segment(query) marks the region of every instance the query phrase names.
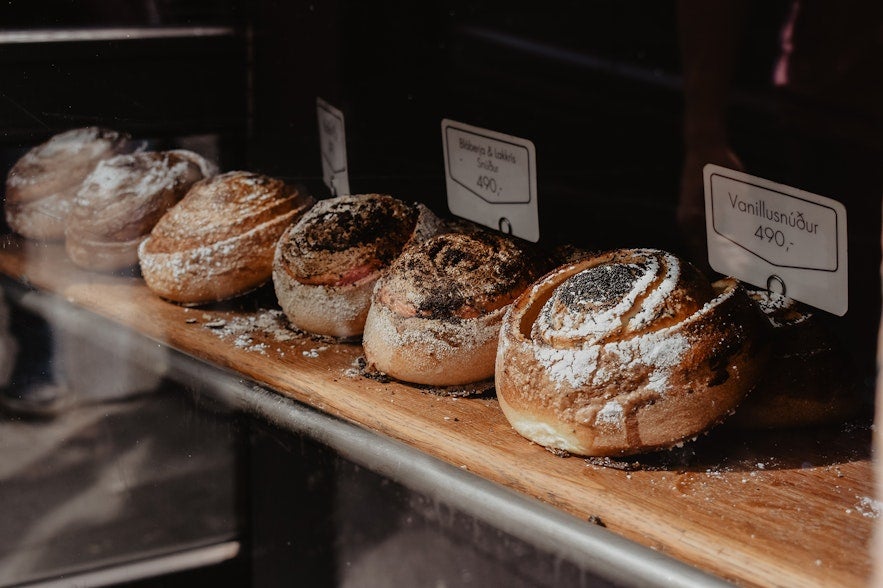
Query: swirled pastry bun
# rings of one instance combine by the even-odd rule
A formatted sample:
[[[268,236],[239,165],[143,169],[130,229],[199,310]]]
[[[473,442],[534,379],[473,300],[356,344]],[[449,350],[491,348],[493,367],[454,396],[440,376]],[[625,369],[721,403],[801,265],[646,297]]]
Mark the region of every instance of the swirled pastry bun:
[[[838,423],[854,415],[860,408],[861,400],[855,376],[844,351],[810,308],[784,296],[764,291],[752,291],[748,293],[759,306],[768,320],[766,336],[771,342],[770,363],[757,386],[739,407],[731,420],[733,424],[747,428],[783,428]]]
[[[5,196],[5,212],[7,223],[17,233],[29,239],[50,241],[64,239],[65,224],[75,197],[83,181],[101,160],[128,151],[130,147],[129,136],[115,131],[96,127],[86,127],[61,133],[27,152],[12,168],[7,176]]]
[[[157,222],[149,237],[142,242],[138,250],[141,271],[148,287],[161,297],[183,304],[202,304],[226,299],[248,292],[270,279],[275,244],[282,232],[312,205],[313,199],[280,180],[251,172],[233,171],[196,183],[179,203],[174,206]]]
[[[375,283],[407,245],[418,242],[442,229],[442,222],[423,205],[406,203],[387,195],[368,194],[364,195],[348,195],[320,201],[296,223],[285,232],[277,243],[273,265],[273,281],[279,303],[289,320],[295,327],[311,333],[340,338],[356,337],[362,334]]]
[[[663,251],[640,249],[609,252],[561,267],[543,277],[516,300],[504,321],[496,361],[496,387],[500,406],[516,432],[545,447],[588,456],[626,455],[670,447],[699,434],[730,414],[758,380],[765,356],[765,347],[757,338],[763,318],[740,284],[730,278],[711,284],[694,267]]]
[[[90,270],[111,271],[127,268],[138,263],[137,248],[165,212],[182,198],[194,183],[217,172],[215,167],[197,154],[187,151],[178,150],[163,152],[140,152],[115,156],[100,162],[85,180],[74,201],[67,223],[65,244],[68,255],[76,265]]]
[[[399,380],[433,386],[452,386],[476,382],[493,377],[495,356],[502,317],[509,305],[538,274],[534,256],[515,240],[499,234],[480,231],[472,233],[450,233],[438,235],[404,251],[376,286],[365,326],[363,345],[368,365]]]

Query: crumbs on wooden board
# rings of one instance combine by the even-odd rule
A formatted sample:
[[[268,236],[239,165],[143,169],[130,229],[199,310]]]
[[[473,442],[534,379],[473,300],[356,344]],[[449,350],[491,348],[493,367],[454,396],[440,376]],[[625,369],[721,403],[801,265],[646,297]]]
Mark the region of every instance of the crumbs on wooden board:
[[[270,345],[257,339],[267,339],[277,342],[287,342],[307,338],[305,334],[292,328],[282,310],[266,309],[260,311],[225,319],[216,317],[204,312],[201,317],[202,321],[201,325],[222,340],[229,341],[238,348],[266,355]],[[199,324],[199,319],[188,317],[185,322],[189,324]],[[318,350],[328,349],[319,347]]]

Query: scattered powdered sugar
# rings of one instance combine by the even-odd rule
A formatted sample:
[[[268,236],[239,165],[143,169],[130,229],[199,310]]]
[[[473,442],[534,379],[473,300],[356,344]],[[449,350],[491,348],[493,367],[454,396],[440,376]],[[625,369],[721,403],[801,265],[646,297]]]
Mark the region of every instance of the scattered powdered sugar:
[[[321,346],[311,349],[302,351],[302,356],[310,358],[318,358],[320,353],[324,351],[328,350],[329,346]]]
[[[363,375],[366,365],[365,357],[361,356],[354,359],[350,365],[351,367],[345,369],[344,374],[347,378],[354,379],[360,378]]]
[[[370,304],[371,284],[338,287],[319,284],[307,285],[298,282],[279,263],[279,248],[277,247],[274,260],[272,278],[278,301],[287,314],[292,317],[295,324],[299,324],[297,317],[314,320],[318,317],[333,317],[333,321],[338,325],[340,332],[332,334],[341,337],[353,336],[361,330],[353,324],[360,316],[364,317]],[[310,330],[307,322],[297,325]]]
[[[462,356],[480,347],[492,339],[498,338],[502,317],[510,305],[503,307],[486,316],[475,318],[446,321],[412,317],[405,322],[405,326],[400,329],[396,327],[396,315],[382,304],[375,304],[370,307],[365,333],[367,338],[375,338],[390,347],[402,347],[406,348],[414,346],[436,359],[455,356]]]
[[[534,354],[539,364],[543,366],[560,390],[564,382],[575,389],[591,383],[596,386],[605,385],[613,381],[619,371],[606,369],[608,364],[616,364],[622,370],[630,370],[638,366],[647,366],[651,368],[645,385],[646,389],[664,393],[666,388],[670,369],[680,364],[681,359],[690,346],[689,340],[683,335],[667,329],[624,340],[601,345],[583,344],[574,348],[556,348],[546,345],[534,346]]]
[[[534,354],[538,362],[547,370],[550,377],[557,385],[559,389],[564,382],[575,388],[585,385],[593,375],[597,375],[597,361],[601,347],[597,345],[590,345],[573,349],[560,349],[545,345],[539,345],[534,348]]]
[[[242,250],[236,246],[238,242],[246,239],[249,234],[257,232],[263,226],[259,226],[243,236],[236,236],[208,245],[201,245],[195,248],[167,253],[148,253],[150,238],[143,240],[139,247],[139,260],[143,274],[149,285],[165,281],[171,290],[177,289],[177,285],[196,276],[204,283],[215,276],[226,274],[232,268],[243,266]]]
[[[781,327],[791,325],[796,325],[811,319],[813,315],[808,309],[793,299],[772,291],[757,290],[749,292],[750,297],[755,301],[773,327]]]
[[[268,346],[264,343],[255,343],[252,337],[246,334],[242,334],[235,337],[233,341],[234,346],[245,350],[258,352],[266,356],[266,350]]]
[[[876,519],[880,517],[881,511],[883,508],[883,504],[879,501],[866,496],[856,496],[859,502],[856,505],[856,509],[863,517]]]
[[[238,348],[260,353],[264,355],[269,347],[267,343],[261,342],[256,342],[256,338],[269,338],[276,342],[285,342],[304,338],[303,334],[290,328],[284,315],[280,310],[268,309],[256,313],[236,316],[225,321],[219,320],[212,320],[202,325],[221,339],[229,341]]]
[[[7,186],[12,187],[22,187],[37,184],[56,174],[66,175],[68,180],[78,183],[98,160],[128,147],[128,140],[118,133],[97,127],[77,128],[55,135],[44,143],[28,151],[14,166],[7,179]]]
[[[683,355],[690,348],[690,342],[685,336],[679,333],[672,333],[670,329],[664,329],[627,340],[605,345],[604,350],[616,354],[626,370],[631,369],[637,365],[645,365],[654,368],[650,374],[646,388],[664,394],[667,383],[669,369],[680,364]]]
[[[622,405],[615,401],[612,400],[607,402],[597,414],[595,420],[596,424],[606,424],[613,425],[617,427],[621,427],[624,420],[624,411]]]
[[[127,193],[138,199],[143,199],[172,188],[178,182],[184,179],[189,168],[188,163],[181,160],[171,166],[168,157],[142,152],[117,156],[101,161],[86,179],[75,200],[75,205],[88,208],[105,205],[106,201],[115,201]]]

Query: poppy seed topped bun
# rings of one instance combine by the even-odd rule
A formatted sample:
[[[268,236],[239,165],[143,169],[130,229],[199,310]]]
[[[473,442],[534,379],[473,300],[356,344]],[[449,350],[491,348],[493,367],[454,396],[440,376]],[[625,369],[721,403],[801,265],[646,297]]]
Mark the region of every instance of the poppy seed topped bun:
[[[276,248],[273,266],[273,281],[279,303],[289,320],[295,327],[311,333],[340,338],[356,337],[362,334],[374,285],[407,245],[420,241],[442,229],[442,222],[423,205],[406,203],[387,195],[368,194],[343,196],[320,201],[281,237]]]
[[[763,318],[738,282],[728,279],[711,284],[693,266],[659,250],[633,249],[605,253],[558,268],[537,281],[513,305],[504,322],[496,362],[496,389],[501,408],[515,430],[541,446],[589,456],[627,455],[674,446],[710,428],[731,413],[759,380],[766,354],[761,334]]]

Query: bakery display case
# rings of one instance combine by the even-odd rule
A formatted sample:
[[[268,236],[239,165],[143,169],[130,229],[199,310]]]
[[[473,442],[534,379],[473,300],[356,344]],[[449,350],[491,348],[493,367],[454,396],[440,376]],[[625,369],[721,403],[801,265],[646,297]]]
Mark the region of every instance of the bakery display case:
[[[873,582],[872,541],[880,510],[874,486],[872,440],[881,287],[880,10],[876,5],[818,6],[799,2],[553,2],[537,9],[498,2],[181,2],[96,3],[46,14],[16,3],[2,9],[3,131],[4,223],[0,253],[0,521],[0,585],[225,585],[454,586],[863,586]],[[704,165],[757,177],[758,186],[833,199],[849,218],[838,250],[848,251],[848,279],[827,298],[847,300],[845,315],[791,303],[757,285],[720,282],[706,239]],[[451,184],[461,182],[449,133],[481,163],[471,194],[519,185],[499,170],[526,152],[538,239],[521,239],[522,216],[482,229],[451,212]],[[439,260],[485,271],[409,285],[409,273]],[[126,139],[115,157],[82,147],[106,140],[111,129]],[[467,336],[432,322],[462,325],[486,312],[494,321]],[[451,349],[467,350],[465,362],[424,369]],[[62,229],[58,236],[29,233],[47,215]],[[35,222],[22,221],[33,201],[45,199]],[[355,203],[382,212],[351,221]],[[435,337],[401,326],[415,316]],[[355,292],[344,300],[316,300],[328,291]],[[540,418],[539,403],[567,405]],[[492,329],[491,352],[476,342]],[[347,193],[392,195],[339,200]],[[323,111],[341,125],[323,128]]]

